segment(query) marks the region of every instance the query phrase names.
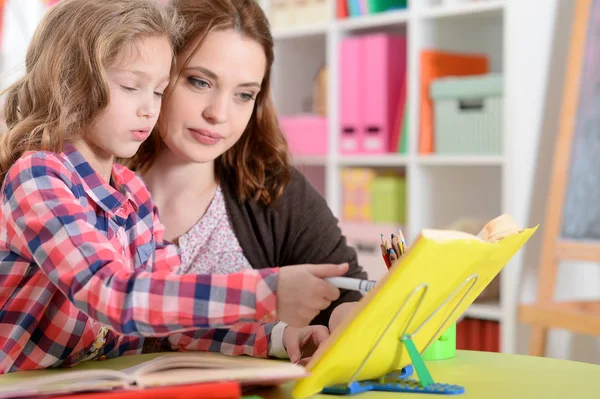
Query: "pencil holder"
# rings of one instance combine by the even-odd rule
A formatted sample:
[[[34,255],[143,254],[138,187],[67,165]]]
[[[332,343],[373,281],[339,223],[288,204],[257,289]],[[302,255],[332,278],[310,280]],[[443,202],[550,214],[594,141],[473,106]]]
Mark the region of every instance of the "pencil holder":
[[[449,359],[455,357],[456,353],[456,323],[454,323],[433,343],[426,350],[422,355],[423,360],[440,360]]]

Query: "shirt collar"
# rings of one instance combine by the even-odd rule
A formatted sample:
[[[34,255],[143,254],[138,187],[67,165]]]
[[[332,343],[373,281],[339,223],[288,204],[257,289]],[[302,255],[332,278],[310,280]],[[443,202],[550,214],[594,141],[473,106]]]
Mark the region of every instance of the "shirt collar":
[[[65,147],[63,154],[67,161],[71,164],[75,171],[81,178],[85,192],[105,211],[111,214],[116,214],[120,209],[124,209],[124,205],[128,203],[137,211],[137,204],[128,189],[120,172],[114,163],[112,167],[112,179],[115,187],[120,187],[118,191],[101,177],[86,160],[80,152],[72,144],[68,143]]]

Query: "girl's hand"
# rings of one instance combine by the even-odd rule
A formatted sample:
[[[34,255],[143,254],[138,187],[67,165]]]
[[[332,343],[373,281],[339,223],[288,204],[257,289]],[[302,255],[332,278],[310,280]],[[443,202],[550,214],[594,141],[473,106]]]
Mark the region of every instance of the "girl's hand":
[[[299,328],[288,326],[285,329],[283,335],[283,344],[289,356],[291,362],[305,365],[317,349],[321,343],[325,341],[329,336],[329,331],[326,326],[318,325]]]

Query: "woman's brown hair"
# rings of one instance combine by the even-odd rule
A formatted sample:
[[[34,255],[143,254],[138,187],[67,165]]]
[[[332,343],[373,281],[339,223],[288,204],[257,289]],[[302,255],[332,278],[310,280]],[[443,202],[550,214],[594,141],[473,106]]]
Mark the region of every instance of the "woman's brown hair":
[[[245,37],[255,41],[263,47],[267,62],[266,70],[250,121],[243,134],[237,143],[216,160],[216,170],[234,181],[238,201],[242,202],[249,199],[255,200],[267,205],[274,203],[281,195],[290,178],[291,173],[290,160],[287,143],[279,127],[270,91],[271,70],[274,59],[272,38],[267,18],[255,0],[172,0],[172,5],[184,21],[185,28],[181,47],[175,49],[178,54],[188,51],[194,46],[189,57],[180,65],[176,65],[179,71],[183,70],[200,47],[208,34],[213,31],[232,29]],[[168,132],[160,132],[157,126],[148,141],[143,143],[135,157],[128,161],[126,165],[144,174],[151,166],[165,146],[161,137]],[[167,90],[163,111],[168,109],[169,94]],[[181,76],[180,74],[171,84],[171,88]]]
[[[63,151],[65,142],[78,139],[83,131],[109,104],[109,91],[105,69],[121,59],[125,51],[135,51],[140,38],[165,36],[177,46],[181,31],[181,21],[172,10],[156,0],[64,0],[50,8],[37,27],[26,54],[24,76],[5,90],[4,116],[8,130],[0,140],[0,182],[4,179],[8,170],[24,152],[44,150],[59,153]]]

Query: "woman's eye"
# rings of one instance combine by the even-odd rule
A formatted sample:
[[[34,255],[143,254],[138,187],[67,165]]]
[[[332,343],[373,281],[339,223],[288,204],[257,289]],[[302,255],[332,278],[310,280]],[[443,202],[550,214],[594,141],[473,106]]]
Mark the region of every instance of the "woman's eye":
[[[253,94],[249,93],[240,93],[238,97],[244,101],[253,101],[255,98]]]
[[[210,86],[208,82],[204,80],[196,78],[191,77],[187,79],[189,80],[188,81],[194,86],[201,89],[207,88]]]
[[[136,88],[127,86],[121,85],[122,88],[127,91],[130,91],[133,92],[138,90]]]
[[[162,98],[164,95],[164,93],[160,92],[155,92],[154,94],[159,97]]]

